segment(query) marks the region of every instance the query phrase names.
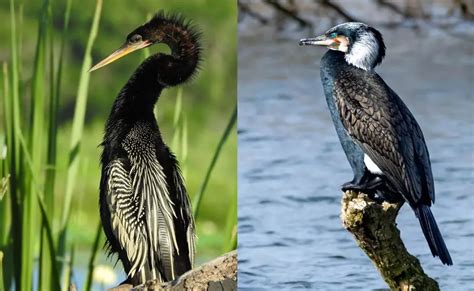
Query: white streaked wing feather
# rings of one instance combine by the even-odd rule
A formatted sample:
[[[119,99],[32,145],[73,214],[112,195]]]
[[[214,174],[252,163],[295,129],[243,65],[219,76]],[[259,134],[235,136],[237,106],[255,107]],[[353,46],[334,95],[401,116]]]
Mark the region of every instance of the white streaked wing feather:
[[[127,249],[127,255],[132,263],[133,267],[129,275],[133,276],[132,271],[135,273],[143,268],[146,261],[154,267],[157,258],[162,264],[165,271],[175,279],[174,256],[179,253],[174,221],[180,215],[183,220],[188,222],[186,233],[190,261],[192,266],[194,261],[195,239],[194,222],[191,210],[189,198],[182,184],[182,179],[177,168],[173,170],[173,177],[177,195],[176,199],[180,210],[176,214],[174,202],[171,198],[164,170],[157,158],[153,139],[149,128],[142,124],[138,124],[123,141],[122,145],[127,154],[132,165],[128,174],[119,160],[112,162],[110,167],[114,169],[114,179],[127,181],[122,183],[115,182],[111,188],[115,194],[111,199],[115,201],[112,206],[120,204],[122,200],[135,203],[129,210],[125,207],[114,223],[116,231],[116,235],[119,239],[121,245]],[[159,271],[156,275],[152,272],[152,276],[160,280],[163,278]],[[139,226],[135,228],[126,225],[133,222]]]
[[[146,241],[140,223],[134,202],[133,194],[128,174],[124,167],[123,163],[119,160],[114,160],[107,166],[108,176],[107,199],[109,203],[109,208],[111,213],[112,229],[120,244],[125,251],[131,264],[131,268],[128,275],[132,277],[141,269],[146,259],[147,255]]]
[[[181,215],[185,220],[189,222],[187,227],[186,234],[188,249],[189,258],[191,265],[191,269],[194,265],[195,248],[196,240],[194,217],[193,218],[191,203],[186,191],[182,186],[182,178],[180,174],[178,168],[174,172],[174,179],[176,187],[178,197],[182,204],[180,210]]]
[[[175,278],[174,263],[174,252],[179,252],[179,248],[177,243],[174,222],[176,215],[170,195],[165,175],[161,166],[152,148],[143,148],[139,155],[131,151],[128,151],[132,166],[130,173],[132,180],[132,187],[140,199],[140,204],[139,213],[146,216],[146,230],[149,239],[148,246],[158,254],[165,267],[168,266],[172,277]]]

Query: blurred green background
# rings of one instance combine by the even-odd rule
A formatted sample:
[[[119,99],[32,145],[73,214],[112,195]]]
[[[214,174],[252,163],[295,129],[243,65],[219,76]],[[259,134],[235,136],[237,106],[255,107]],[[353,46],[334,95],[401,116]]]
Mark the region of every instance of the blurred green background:
[[[204,0],[185,1],[148,0],[136,1],[114,0],[104,2],[97,36],[91,52],[94,64],[118,48],[124,41],[127,34],[146,21],[159,10],[178,12],[195,23],[202,30],[203,60],[200,70],[195,79],[182,87],[182,113],[187,122],[186,154],[182,152],[182,144],[173,142],[174,130],[173,121],[178,89],[167,89],[162,93],[155,110],[164,141],[171,146],[182,166],[188,191],[192,198],[198,192],[222,134],[236,105],[237,27],[236,1]],[[116,95],[145,56],[143,52],[137,52],[91,74],[83,136],[81,142],[78,178],[72,198],[71,213],[68,229],[68,246],[73,241],[77,252],[88,251],[94,239],[99,218],[98,200],[100,172],[99,161],[104,124]],[[68,33],[65,42],[65,49],[58,117],[59,128],[58,137],[58,155],[54,204],[59,209],[63,203],[68,163],[71,128],[81,67],[94,12],[96,0],[73,0]],[[237,195],[237,137],[235,126],[222,150],[203,197],[197,225],[198,238],[197,262],[201,263],[224,252],[226,244],[226,224],[231,206]],[[31,79],[38,35],[39,18],[43,1],[26,1],[14,1],[17,12],[17,16],[21,57],[21,94],[23,115],[28,116],[31,109]],[[10,0],[0,0],[0,17],[3,21],[0,27],[0,62],[10,63],[11,54],[10,47]],[[66,1],[52,0],[51,4],[53,35],[60,34],[63,26]],[[150,53],[170,51],[164,44],[150,48]],[[3,136],[5,113],[0,106],[0,137]],[[99,260],[111,266],[115,260]],[[59,45],[56,39],[53,46],[58,50]],[[59,216],[55,216],[53,224],[57,224]],[[182,162],[181,155],[186,155],[186,160]],[[39,249],[39,239],[34,244]],[[121,266],[115,269],[121,273]],[[81,265],[81,255],[77,262]]]

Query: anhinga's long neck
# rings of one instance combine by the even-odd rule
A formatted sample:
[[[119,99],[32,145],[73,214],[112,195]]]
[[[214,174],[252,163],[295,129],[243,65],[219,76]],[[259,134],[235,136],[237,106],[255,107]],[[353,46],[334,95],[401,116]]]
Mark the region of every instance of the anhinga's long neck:
[[[165,21],[160,23],[156,29],[163,37],[160,42],[167,44],[171,50],[171,54],[158,53],[147,58],[137,69],[119,94],[113,106],[111,114],[109,118],[109,123],[117,119],[134,121],[149,118],[153,118],[153,108],[162,90],[167,87],[176,86],[188,80],[194,74],[197,69],[200,58],[200,53],[199,36],[185,24],[173,21]]]

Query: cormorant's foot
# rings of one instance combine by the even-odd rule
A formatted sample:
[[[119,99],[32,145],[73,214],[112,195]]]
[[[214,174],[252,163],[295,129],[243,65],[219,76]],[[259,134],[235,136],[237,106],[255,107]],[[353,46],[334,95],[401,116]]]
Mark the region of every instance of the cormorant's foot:
[[[346,191],[361,191],[361,189],[362,189],[360,185],[352,182],[353,181],[350,181],[345,183],[341,186],[341,190],[345,192]]]
[[[382,188],[378,188],[376,192],[377,196],[389,203],[395,204],[396,203],[404,202],[405,201],[403,197],[399,194],[395,193],[391,191],[385,187],[380,187]]]
[[[364,183],[355,183],[352,181],[345,183],[341,186],[342,191],[349,191],[347,190],[362,192],[369,194],[367,193],[372,193],[378,187],[382,185],[383,185],[383,181],[380,177],[376,177]]]

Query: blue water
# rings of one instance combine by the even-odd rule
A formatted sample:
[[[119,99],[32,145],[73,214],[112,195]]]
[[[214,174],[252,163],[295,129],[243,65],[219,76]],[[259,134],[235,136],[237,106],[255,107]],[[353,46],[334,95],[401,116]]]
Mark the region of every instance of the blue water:
[[[352,178],[352,173],[340,146],[328,113],[319,78],[319,61],[325,50],[321,48],[298,46],[298,39],[309,35],[294,33],[294,39],[278,37],[263,29],[241,35],[239,39],[239,158],[239,287],[280,289],[307,288],[322,290],[372,289],[388,289],[370,261],[357,246],[350,233],[343,229],[340,219],[340,185]],[[474,78],[473,43],[443,33],[415,32],[407,29],[383,30],[388,49],[386,59],[377,71],[402,98],[414,114],[423,130],[430,151],[436,190],[436,203],[432,209],[454,261],[454,266],[446,267],[436,258],[432,257],[417,220],[409,207],[403,207],[397,220],[402,237],[409,252],[419,258],[426,273],[436,279],[443,290],[474,290],[474,166],[474,116],[473,84]]]

